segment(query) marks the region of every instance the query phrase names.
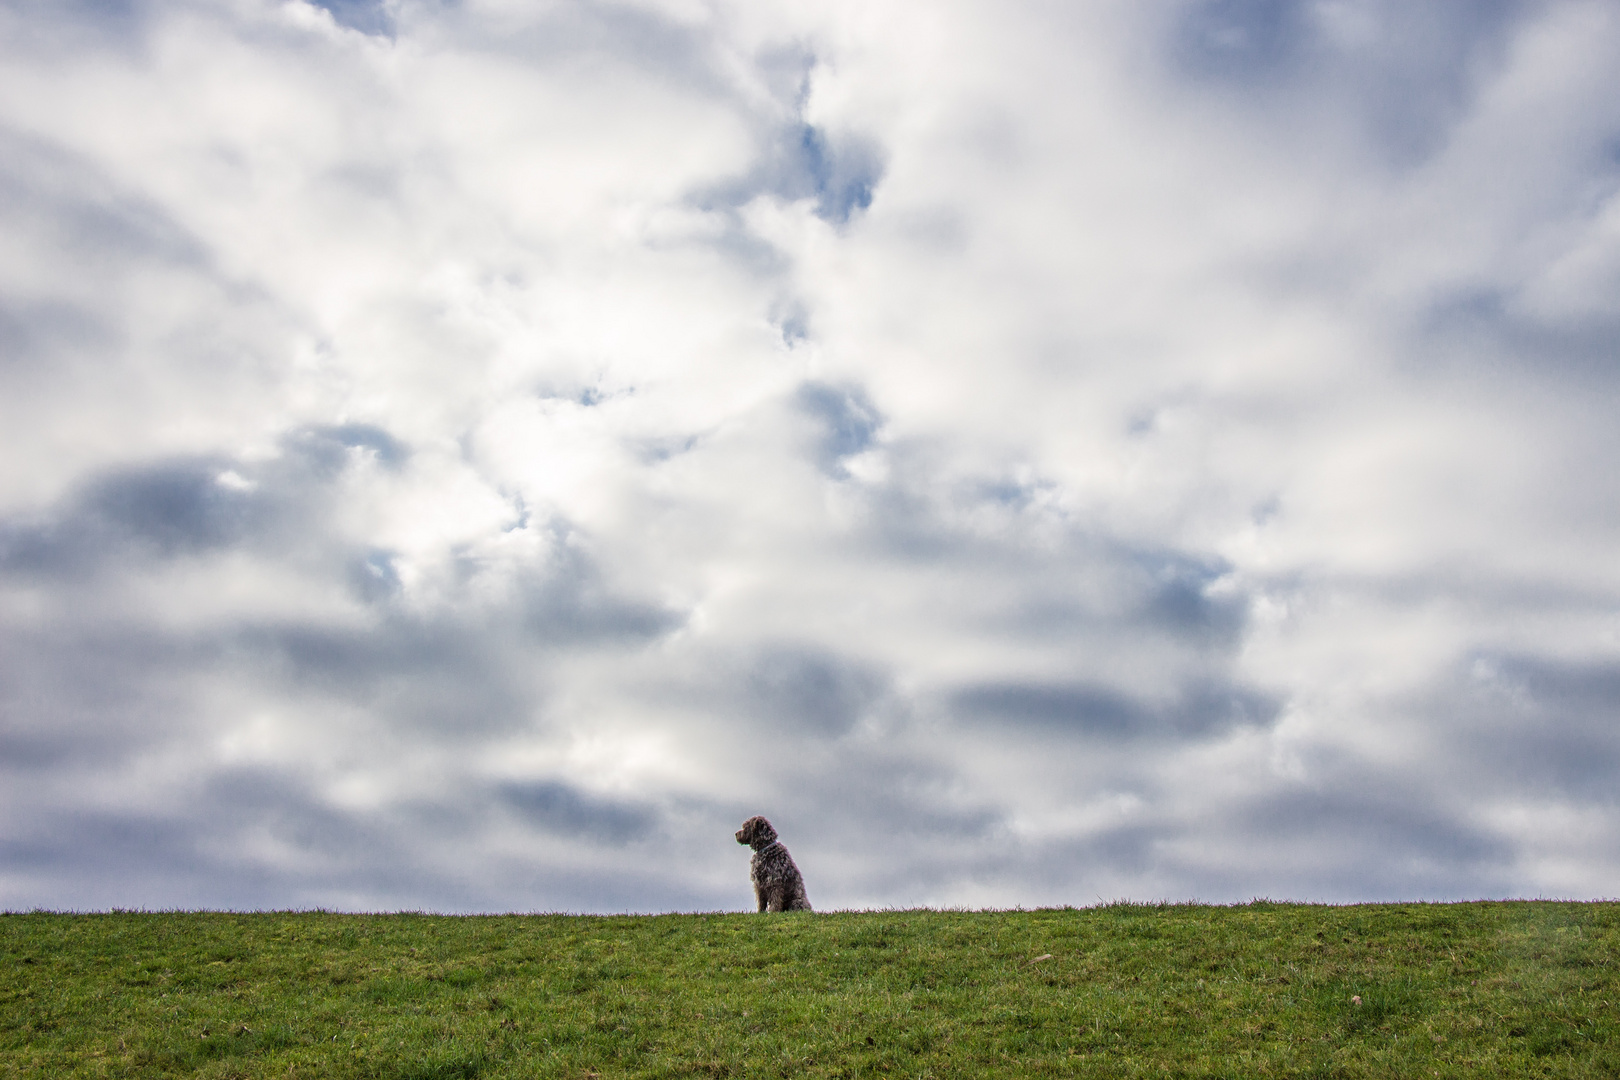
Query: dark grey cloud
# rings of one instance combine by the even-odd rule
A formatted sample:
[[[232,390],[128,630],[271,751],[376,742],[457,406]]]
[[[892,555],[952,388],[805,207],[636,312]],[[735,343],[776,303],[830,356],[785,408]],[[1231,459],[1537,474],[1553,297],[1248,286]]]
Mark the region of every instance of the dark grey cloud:
[[[86,492],[76,520],[70,519],[64,531],[78,536],[92,531],[148,546],[164,557],[230,545],[256,530],[256,515],[262,511],[263,501],[220,484],[218,462],[183,462],[136,470],[98,481]]]
[[[395,26],[392,6],[384,0],[311,0],[315,5],[328,11],[339,24],[368,34],[392,36]]]
[[[84,308],[61,302],[26,303],[0,299],[0,369],[8,369],[5,377],[16,378],[26,366],[37,368],[61,361],[62,357],[91,350],[106,350],[114,340],[105,324]]]
[[[1401,789],[1370,775],[1362,785],[1328,792],[1296,791],[1274,795],[1246,809],[1243,823],[1279,845],[1322,846],[1336,850],[1339,873],[1369,875],[1368,863],[1378,861],[1393,864],[1414,860],[1445,867],[1458,878],[1466,879],[1466,868],[1480,862],[1505,862],[1512,849],[1500,837],[1434,805],[1431,794],[1419,788]],[[1388,870],[1369,872],[1374,879],[1388,877]]]
[[[429,618],[393,605],[394,591],[361,597],[384,605],[380,620],[358,628],[340,628],[314,623],[264,623],[239,627],[226,640],[242,661],[293,695],[311,691],[383,712],[401,729],[446,735],[509,730],[534,723],[539,705],[532,680],[562,659],[556,651],[607,644],[623,647],[656,639],[680,626],[680,614],[608,591],[585,558],[577,555],[551,573],[511,587],[511,603],[471,618],[455,613]]]
[[[1239,593],[1212,595],[1211,588],[1233,568],[1222,559],[1211,556],[1197,557],[1183,553],[1151,551],[1123,553],[1145,577],[1140,618],[1144,624],[1188,639],[1203,641],[1216,646],[1233,646],[1239,641],[1247,620],[1249,598]]]
[[[1479,60],[1478,50],[1489,44],[1499,49],[1514,26],[1533,7],[1522,0],[1442,0],[1416,7],[1387,0],[1357,0],[1328,4],[1296,0],[1193,0],[1183,5],[1173,28],[1178,57],[1192,74],[1248,85],[1281,88],[1302,81],[1340,76],[1352,66],[1360,78],[1392,75],[1400,84],[1396,89],[1458,92],[1457,82],[1478,76],[1466,68]],[[1430,103],[1420,99],[1411,103],[1420,112]],[[1325,60],[1338,71],[1323,70]]]
[[[40,236],[88,274],[99,277],[120,264],[134,260],[195,267],[205,265],[210,257],[205,246],[157,202],[122,184],[89,159],[41,135],[0,126],[0,193],[8,216],[29,236]]]
[[[1432,710],[1444,709],[1452,714],[1457,749],[1464,757],[1464,772],[1481,771],[1495,777],[1494,783],[1538,797],[1563,796],[1612,807],[1619,799],[1613,781],[1620,768],[1620,665],[1608,661],[1574,662],[1521,654],[1483,654],[1473,657]]]
[[[531,722],[533,701],[522,682],[506,667],[511,661],[481,628],[397,619],[364,630],[343,632],[318,625],[244,627],[230,638],[240,676],[254,671],[285,695],[341,701],[385,713],[389,728],[447,737],[512,728]]]
[[[62,596],[63,606],[78,610],[83,622],[33,627],[10,624],[0,630],[0,746],[0,767],[23,771],[103,767],[130,758],[146,743],[165,740],[187,729],[184,696],[173,683],[201,674],[221,659],[219,642],[180,638],[99,611],[92,596]]]
[[[1391,784],[1388,778],[1368,774],[1361,784],[1345,784],[1332,791],[1299,791],[1280,793],[1256,802],[1237,816],[1233,824],[1280,856],[1273,886],[1282,895],[1331,897],[1350,894],[1394,900],[1415,895],[1445,899],[1467,899],[1500,892],[1511,878],[1513,846],[1495,831],[1476,822],[1461,808],[1443,806],[1415,777],[1409,788]],[[1255,885],[1252,874],[1223,873],[1222,892],[1229,897]]]
[[[983,569],[997,568],[1021,583],[1008,598],[993,623],[998,631],[1023,636],[1065,637],[1128,624],[1138,632],[1169,637],[1217,656],[1237,646],[1246,627],[1251,597],[1240,589],[1220,591],[1214,587],[1234,569],[1228,561],[1214,554],[1133,545],[1111,536],[1089,521],[1058,519],[1042,508],[1041,496],[1050,494],[1049,482],[990,475],[940,484],[913,469],[927,469],[929,447],[899,444],[890,478],[867,489],[862,537],[899,560],[957,562]],[[816,449],[818,465],[834,476],[848,476],[840,460],[870,447],[883,422],[875,407],[857,390],[810,384],[799,391],[800,406],[821,419],[824,434]]]
[[[338,471],[346,462],[350,450],[367,450],[375,454],[378,460],[387,467],[397,469],[408,459],[410,450],[403,442],[381,427],[369,424],[349,423],[339,425],[315,426],[299,429],[285,438],[284,443],[289,449],[302,456],[329,474]]]
[[[628,4],[482,5],[323,0],[342,33],[300,6],[3,1],[9,109],[0,118],[0,593],[0,905],[640,910],[747,907],[746,856],[730,834],[751,813],[770,815],[804,869],[817,906],[1273,897],[1339,900],[1613,892],[1615,715],[1613,424],[1620,129],[1604,83],[1620,47],[1611,12],[1587,3],[1193,0],[1173,5],[940,6],[926,31],[792,6],[693,17]]]
[[[195,699],[195,686],[226,684],[307,718],[347,710],[375,718],[376,728],[339,753],[362,774],[409,748],[417,753],[433,745],[446,763],[515,732],[543,729],[533,667],[548,662],[492,627],[398,621],[347,634],[323,625],[247,628],[227,634],[177,635],[137,623],[29,633],[10,627],[1,634],[5,724],[0,725],[0,771],[11,794],[0,850],[12,897],[23,890],[43,904],[74,907],[167,906],[183,895],[187,904],[241,908],[311,906],[425,907],[438,910],[521,910],[534,907],[598,910],[650,907],[649,896],[683,896],[685,908],[720,907],[720,896],[692,891],[673,866],[632,876],[589,868],[591,853],[604,844],[659,844],[672,827],[653,802],[607,798],[558,780],[519,781],[474,774],[440,776],[432,789],[373,810],[335,803],[307,762],[242,766],[213,763],[207,750],[239,716],[214,716]],[[467,855],[468,864],[446,866],[436,853],[476,847],[494,830],[578,847],[584,866],[560,881],[523,859]],[[188,763],[154,789],[138,778],[154,759]],[[146,792],[132,803],[112,795],[132,787]],[[331,745],[317,736],[307,750],[330,754]]]
[[[665,870],[603,872],[585,864],[561,878],[542,864],[498,857],[428,864],[422,852],[470,844],[512,811],[540,832],[559,831],[594,845],[642,839],[642,849],[663,841],[655,814],[580,796],[565,785],[487,788],[458,791],[454,801],[419,800],[380,814],[335,807],[295,775],[262,769],[234,769],[217,773],[183,790],[185,805],[114,813],[82,810],[21,820],[0,841],[0,862],[14,875],[39,880],[41,902],[58,908],[167,907],[179,892],[199,906],[234,909],[352,907],[358,895],[385,909],[456,911],[519,910],[633,910],[638,899],[653,895],[679,896],[682,910],[718,909],[728,897],[672,880]]]
[[[281,549],[292,537],[303,539],[321,528],[331,484],[359,451],[373,456],[387,468],[397,468],[409,456],[406,448],[386,432],[367,424],[299,429],[281,440],[283,455],[267,460],[248,461],[224,457],[186,457],[112,469],[85,481],[58,506],[0,522],[0,568],[35,575],[81,574],[124,567],[129,560],[170,559],[236,547]],[[386,559],[371,550],[357,556],[362,566],[386,572]],[[354,577],[357,584],[370,588],[363,574]]]
[[[1184,684],[1168,703],[1147,701],[1109,686],[1090,682],[1048,682],[1031,680],[994,682],[966,686],[951,694],[951,711],[971,722],[1039,729],[1060,736],[1086,736],[1104,739],[1174,739],[1207,738],[1226,734],[1239,725],[1264,727],[1276,719],[1280,703],[1252,689],[1209,683]]]
[[[555,571],[527,580],[513,591],[525,630],[536,638],[563,643],[605,640],[645,640],[676,630],[682,623],[685,615],[676,609],[617,595],[603,577],[599,569],[584,553],[562,546]]]
[[[836,655],[817,646],[779,644],[765,649],[747,668],[743,706],[751,718],[765,731],[784,730],[826,736],[843,735],[863,719],[882,700],[889,689],[887,679],[874,665]]]
[[[13,13],[12,29],[30,50],[50,55],[67,56],[86,46],[134,53],[141,48],[151,0],[2,0],[0,8]]]
[[[1414,351],[1404,362],[1423,374],[1478,378],[1500,372],[1532,376],[1538,381],[1556,380],[1570,387],[1611,386],[1620,378],[1620,304],[1606,310],[1595,305],[1562,312],[1553,317],[1525,309],[1518,287],[1472,288],[1437,298],[1422,314],[1428,348]],[[1593,178],[1609,191],[1620,193],[1619,167]],[[1620,287],[1620,274],[1617,270],[1615,284]]]
[[[1193,0],[1182,7],[1170,31],[1171,51],[1180,72],[1204,84],[1249,95],[1264,110],[1348,116],[1394,161],[1408,163],[1422,159],[1441,145],[1450,127],[1464,116],[1489,66],[1501,61],[1513,31],[1536,7],[1521,0],[1443,0],[1417,5],[1388,0],[1353,0],[1329,4],[1292,0]]]
[[[1199,72],[1235,78],[1265,78],[1292,67],[1313,39],[1309,5],[1293,0],[1207,0],[1188,6],[1180,31],[1179,45],[1188,64]]]
[[[1041,868],[1030,878],[1046,886],[1060,886],[1075,866],[1106,867],[1128,878],[1159,883],[1159,898],[1180,897],[1227,903],[1265,896],[1321,901],[1354,895],[1372,900],[1394,900],[1419,896],[1450,901],[1500,893],[1512,879],[1513,848],[1498,835],[1469,821],[1466,813],[1437,806],[1430,792],[1419,786],[1400,788],[1375,775],[1362,775],[1360,782],[1329,790],[1285,789],[1262,794],[1225,809],[1218,820],[1186,820],[1167,815],[1101,828],[1080,839],[1025,844],[1007,854],[1004,873],[1021,863]],[[1096,902],[1117,898],[1102,893],[1085,899]]]
[[[662,678],[645,690],[656,707],[684,706],[736,732],[735,746],[768,756],[770,769],[793,764],[793,752],[779,754],[773,747],[826,747],[847,739],[867,723],[887,723],[906,708],[896,696],[891,673],[876,659],[839,651],[827,642],[776,637],[742,642],[692,661],[676,678]]]
[[[527,820],[546,830],[572,837],[587,837],[594,841],[620,845],[633,838],[646,837],[652,830],[658,818],[651,808],[631,801],[610,799],[591,795],[560,781],[536,781],[508,784],[501,789],[501,796]]]
[[[268,459],[183,459],[118,470],[91,480],[56,506],[0,525],[0,586],[53,589],[61,599],[50,622],[0,629],[11,665],[11,716],[0,738],[18,761],[62,760],[75,742],[84,761],[190,723],[184,685],[217,677],[260,687],[274,696],[318,708],[323,701],[383,712],[391,727],[433,738],[512,730],[536,720],[535,677],[547,664],[542,651],[654,640],[681,625],[682,612],[617,591],[562,521],[543,526],[556,558],[505,577],[498,600],[469,612],[462,603],[424,612],[402,601],[396,552],[357,544],[333,527],[335,487],[368,461],[395,473],[409,460],[408,448],[380,428],[354,424],[298,429],[281,440],[282,455]],[[97,593],[171,564],[229,555],[252,558],[240,575],[278,566],[300,573],[313,588],[360,601],[374,612],[364,623],[246,614],[193,632],[159,625]],[[455,557],[447,586],[463,600],[489,569],[475,552]]]

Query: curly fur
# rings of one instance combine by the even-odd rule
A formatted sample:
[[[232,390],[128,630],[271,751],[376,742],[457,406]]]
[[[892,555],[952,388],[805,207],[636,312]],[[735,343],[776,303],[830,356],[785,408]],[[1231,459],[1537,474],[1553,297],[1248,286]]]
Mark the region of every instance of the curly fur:
[[[737,842],[751,847],[754,852],[751,859],[751,879],[759,912],[807,911],[811,910],[802,876],[787,849],[778,839],[778,835],[767,819],[756,815],[747,820],[735,835]]]

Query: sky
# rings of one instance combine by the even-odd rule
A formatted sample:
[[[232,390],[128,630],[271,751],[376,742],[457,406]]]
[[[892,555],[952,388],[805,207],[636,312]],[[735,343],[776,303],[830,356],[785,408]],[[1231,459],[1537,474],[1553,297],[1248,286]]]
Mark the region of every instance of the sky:
[[[1107,901],[1343,901],[1620,896],[1620,8],[1610,0],[817,0],[0,0],[0,909],[171,908],[644,912],[749,909],[748,858],[731,833],[753,813],[773,820],[820,908],[1078,906]]]

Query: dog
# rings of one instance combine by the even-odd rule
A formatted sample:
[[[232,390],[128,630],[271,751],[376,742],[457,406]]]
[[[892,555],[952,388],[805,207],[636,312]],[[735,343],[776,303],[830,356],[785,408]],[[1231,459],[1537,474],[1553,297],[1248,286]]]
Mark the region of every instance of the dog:
[[[737,842],[752,848],[750,874],[759,912],[812,911],[802,876],[787,849],[778,839],[778,835],[768,820],[761,816],[753,816],[734,834]]]

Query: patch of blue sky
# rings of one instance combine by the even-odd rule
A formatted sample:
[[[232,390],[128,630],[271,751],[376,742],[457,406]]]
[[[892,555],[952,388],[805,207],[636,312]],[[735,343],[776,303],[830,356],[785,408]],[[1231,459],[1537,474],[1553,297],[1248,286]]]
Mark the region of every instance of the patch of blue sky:
[[[315,5],[328,11],[339,24],[369,35],[392,36],[395,28],[394,16],[390,5],[384,0],[311,0]]]
[[[799,121],[782,128],[765,146],[762,156],[747,173],[697,194],[695,202],[706,210],[742,206],[762,194],[770,194],[787,201],[811,200],[816,217],[835,225],[843,225],[870,206],[884,172],[882,157],[876,147],[855,135],[835,135],[819,127]]]
[[[882,171],[875,151],[854,140],[834,148],[823,131],[805,123],[798,132],[798,147],[801,166],[816,200],[816,214],[823,219],[836,224],[846,223],[854,212],[869,208]]]
[[[870,448],[882,424],[882,416],[859,386],[837,386],[816,382],[807,382],[798,389],[796,399],[800,409],[820,423],[823,431],[817,446],[818,465],[830,473],[842,475],[841,460]]]

